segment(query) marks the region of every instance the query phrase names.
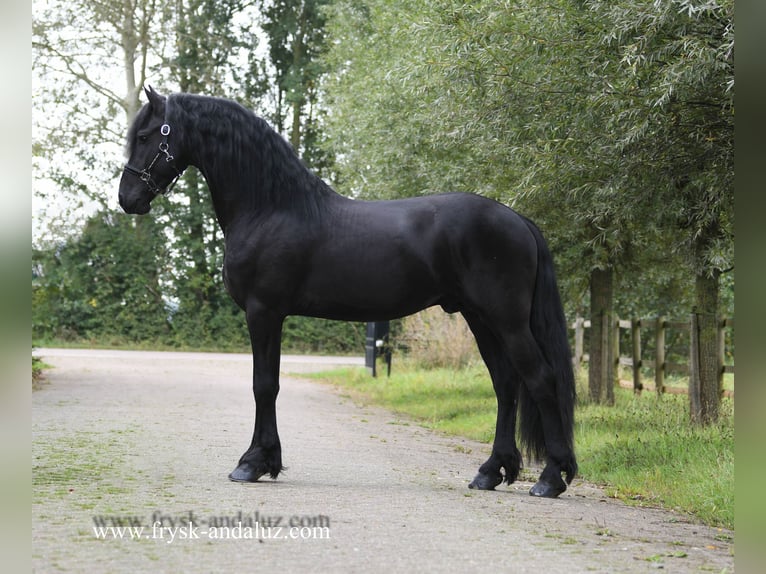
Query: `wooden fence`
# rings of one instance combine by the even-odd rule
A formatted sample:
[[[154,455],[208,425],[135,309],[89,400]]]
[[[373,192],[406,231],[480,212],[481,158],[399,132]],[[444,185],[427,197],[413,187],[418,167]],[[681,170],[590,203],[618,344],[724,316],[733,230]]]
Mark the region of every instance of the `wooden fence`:
[[[687,321],[669,321],[665,317],[649,318],[640,318],[628,320],[614,319],[608,336],[613,337],[613,344],[615,351],[615,366],[629,367],[632,372],[632,381],[619,381],[620,385],[638,392],[651,388],[644,385],[642,378],[642,368],[649,368],[654,370],[654,390],[659,394],[666,393],[687,393],[685,388],[665,387],[665,377],[669,374],[677,374],[691,377],[694,362],[673,363],[666,360],[666,335],[669,330],[680,330],[691,334],[697,318],[693,314]],[[571,326],[574,330],[574,352],[573,361],[576,366],[589,360],[589,355],[584,351],[585,329],[590,327],[591,321],[579,316]],[[718,354],[717,359],[721,377],[726,373],[734,373],[734,365],[726,365],[726,330],[734,327],[734,319],[724,318],[719,321],[718,332]],[[654,341],[654,358],[642,358],[642,334],[647,330],[653,331]],[[629,331],[630,351],[623,356],[621,347],[622,331]],[[734,392],[726,390],[724,396],[733,397]],[[694,337],[690,335],[690,348]]]

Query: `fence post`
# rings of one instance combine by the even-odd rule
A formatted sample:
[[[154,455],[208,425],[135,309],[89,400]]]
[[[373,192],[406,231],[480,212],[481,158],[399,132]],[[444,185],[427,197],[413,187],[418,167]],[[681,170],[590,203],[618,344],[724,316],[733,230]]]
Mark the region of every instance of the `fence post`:
[[[635,394],[640,394],[643,388],[641,380],[641,320],[635,317],[631,322],[632,350],[633,389]]]
[[[662,315],[656,319],[655,340],[655,384],[656,392],[660,395],[664,394],[665,349],[665,319]]]
[[[723,385],[723,380],[725,369],[725,329],[727,325],[727,319],[723,318],[719,323],[718,336],[718,361],[717,359],[719,378],[719,388],[720,396],[723,396],[724,392]]]
[[[576,368],[580,366],[583,360],[584,348],[584,318],[578,316],[575,321],[575,351],[574,356]]]
[[[605,400],[608,395],[608,389],[611,384],[609,377],[610,358],[609,357],[609,343],[610,339],[609,334],[610,318],[609,314],[602,310],[600,318],[601,320],[601,360],[600,364],[601,400]]]
[[[701,389],[699,355],[700,351],[699,346],[699,330],[698,325],[699,319],[696,311],[691,313],[690,320],[690,346],[689,369],[689,381],[688,392],[690,403],[690,414],[692,422],[700,422],[702,414],[701,399]]]
[[[613,405],[615,401],[614,396],[614,387],[619,384],[620,376],[620,320],[616,313],[612,317],[610,328],[608,331],[608,336],[611,337],[611,344],[609,345],[612,365],[612,380],[607,380],[607,400],[609,405]]]

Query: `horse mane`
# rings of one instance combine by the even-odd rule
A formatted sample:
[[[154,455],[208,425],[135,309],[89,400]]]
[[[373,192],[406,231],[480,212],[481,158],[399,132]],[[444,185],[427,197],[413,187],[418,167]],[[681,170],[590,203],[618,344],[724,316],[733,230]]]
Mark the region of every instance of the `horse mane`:
[[[287,209],[309,218],[320,217],[324,198],[335,193],[324,181],[308,169],[291,145],[264,120],[234,101],[206,96],[179,93],[168,96],[167,120],[180,139],[183,148],[197,154],[195,165],[203,172],[213,193],[225,202],[254,210],[275,209]]]

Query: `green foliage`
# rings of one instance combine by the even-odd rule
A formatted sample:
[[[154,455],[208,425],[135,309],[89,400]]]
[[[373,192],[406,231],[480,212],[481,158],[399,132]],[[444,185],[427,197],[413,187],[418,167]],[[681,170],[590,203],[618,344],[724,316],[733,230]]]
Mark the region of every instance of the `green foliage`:
[[[334,155],[342,160],[336,164],[336,182],[340,191],[350,196],[366,198],[393,198],[461,188],[462,172],[448,169],[454,165],[460,171],[470,160],[470,149],[459,150],[466,153],[459,162],[458,151],[436,145],[433,140],[434,126],[440,120],[432,112],[433,99],[438,97],[433,80],[422,70],[410,66],[411,61],[420,62],[429,56],[432,44],[424,40],[420,30],[423,22],[433,11],[432,4],[401,1],[395,3],[339,1],[330,5],[327,28],[331,47],[324,58],[329,72],[324,77],[324,90],[330,112],[327,119],[327,144]]]
[[[328,139],[338,160],[338,184],[345,193],[362,197],[392,197],[458,189],[478,192],[518,208],[539,222],[555,253],[569,309],[585,312],[588,280],[592,268],[617,268],[627,286],[646,285],[647,277],[658,280],[657,287],[683,296],[662,306],[687,303],[694,273],[708,274],[731,266],[733,215],[733,35],[731,2],[610,2],[559,0],[546,3],[522,2],[512,5],[494,0],[467,3],[448,0],[424,4],[405,0],[356,2],[349,0],[334,3],[328,22],[331,48],[327,56]],[[653,285],[626,294],[631,306],[640,305]]]
[[[49,202],[61,192],[107,205],[101,192],[116,171],[103,163],[122,142],[124,111],[129,120],[135,112],[141,83],[150,74],[155,85],[234,97],[270,116],[314,168],[333,178],[340,191],[356,197],[388,198],[451,190],[476,191],[518,208],[541,224],[555,254],[568,314],[587,314],[590,271],[596,268],[616,269],[617,299],[614,306],[624,315],[678,314],[694,304],[692,275],[715,278],[733,265],[733,1],[553,0],[544,4],[527,0],[510,4],[496,0],[416,2],[409,0],[262,0],[258,2],[186,0],[166,5],[105,2],[93,10],[81,3],[51,2],[34,15],[36,101],[47,108],[36,113],[34,150],[36,174],[50,173],[56,192],[41,185],[37,197]],[[190,169],[173,200],[157,202],[147,229],[168,229],[136,271],[135,293],[124,278],[86,285],[86,277],[109,276],[108,266],[88,262],[93,242],[56,226],[46,247],[35,254],[35,333],[47,336],[154,336],[171,344],[240,345],[247,340],[241,316],[224,292],[220,272],[224,248],[204,181]],[[286,340],[304,330],[313,350],[324,337],[345,349],[359,328],[301,319],[286,325]],[[126,73],[130,92],[122,98],[98,72],[100,62],[135,63]],[[723,274],[721,301],[726,315],[733,315],[733,276]],[[137,262],[142,258],[107,253],[109,242],[99,242],[100,261]],[[267,62],[257,50],[256,19],[268,36]],[[145,315],[142,309],[159,318],[141,335],[133,327]],[[71,201],[71,214],[85,214],[79,201]],[[67,110],[65,116],[46,112],[48,107]],[[72,158],[56,168],[56,157]]]
[[[162,226],[154,218],[137,218],[110,212],[100,212],[88,220],[82,235],[52,250],[36,250],[33,256],[33,339],[45,341],[56,340],[71,343],[85,341],[92,346],[130,345],[247,351],[250,344],[243,313],[228,296],[219,278],[196,286],[192,283],[198,275],[185,271],[178,273],[175,269],[178,260],[170,253]],[[364,325],[290,316],[284,325],[283,344],[285,351],[324,353],[361,353],[364,345]],[[195,298],[203,290],[206,298]]]
[[[578,408],[576,437],[581,474],[587,479],[606,485],[608,493],[616,497],[641,504],[656,504],[694,514],[708,524],[734,528],[734,432],[733,401],[725,400],[722,404],[723,412],[717,424],[702,428],[690,426],[687,396],[665,395],[659,398],[650,392],[637,397],[625,389],[615,389],[616,404],[614,408],[595,405],[583,405]]]
[[[620,185],[628,189],[651,190],[654,200],[662,205],[653,219],[677,232],[672,241],[677,249],[683,248],[693,271],[702,276],[731,267],[733,256],[733,183],[734,91],[733,53],[734,49],[733,0],[702,2],[687,0],[649,4],[627,0],[622,2],[594,3],[595,9],[603,13],[611,28],[604,30],[604,43],[616,50],[620,58],[609,92],[599,98],[598,103],[609,111],[613,119],[609,126],[618,136],[616,144],[624,159],[619,175]]]
[[[160,274],[165,256],[162,229],[151,219],[137,219],[111,212],[99,212],[88,220],[81,236],[51,250],[34,252],[32,296],[33,310],[33,337],[57,337],[68,339],[119,336],[131,341],[148,338],[163,339],[169,333],[168,312],[161,293]]]
[[[322,139],[321,121],[325,110],[320,104],[320,79],[325,70],[319,57],[325,50],[326,42],[324,7],[329,4],[329,0],[260,0],[262,27],[268,38],[270,64],[274,72],[274,91],[276,96],[274,108],[269,114],[279,131],[288,135],[290,142],[308,164],[320,173],[331,167],[332,159],[318,144]]]
[[[246,41],[253,38],[242,33],[234,24],[234,17],[243,10],[243,3],[239,0],[182,0],[177,3],[173,14],[175,22],[175,49],[170,59],[170,70],[180,87],[181,91],[204,92],[210,95],[221,95],[229,72],[232,66],[231,62],[238,49],[246,46]]]
[[[362,323],[332,321],[300,316],[289,316],[284,323],[282,339],[284,352],[322,354],[362,354],[364,350],[365,329],[366,325]]]
[[[41,358],[32,354],[32,365],[31,369],[32,379],[32,390],[36,390],[42,386],[44,379],[44,371],[51,366],[43,362]]]
[[[732,401],[726,401],[718,424],[703,428],[690,426],[686,397],[667,395],[659,399],[649,392],[637,397],[625,389],[615,389],[616,406],[608,407],[580,402],[576,409],[575,443],[582,479],[604,486],[607,492],[632,504],[660,506],[692,514],[707,524],[733,528],[734,459],[734,422]],[[442,369],[428,371],[400,368],[394,368],[390,378],[380,377],[373,379],[362,369],[320,373],[313,377],[347,389],[356,400],[371,402],[413,417],[423,426],[489,443],[493,440],[496,412],[496,402],[490,379],[482,367],[455,371]]]
[[[230,299],[226,293],[217,294],[212,300],[204,301],[193,310],[186,306],[176,309],[170,317],[173,344],[179,347],[187,347],[201,349],[214,349],[232,351],[247,352],[251,346],[243,312]]]

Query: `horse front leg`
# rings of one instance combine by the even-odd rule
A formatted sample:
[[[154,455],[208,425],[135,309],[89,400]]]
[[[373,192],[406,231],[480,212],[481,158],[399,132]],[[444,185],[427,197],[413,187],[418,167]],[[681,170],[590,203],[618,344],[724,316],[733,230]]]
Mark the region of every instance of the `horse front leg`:
[[[247,309],[247,322],[251,340],[253,360],[253,391],[255,402],[255,419],[253,435],[250,446],[240,459],[237,468],[228,475],[231,480],[242,482],[256,482],[261,477],[267,474],[274,480],[283,469],[281,454],[281,447],[277,429],[276,410],[276,401],[279,390],[279,370],[282,326],[284,317],[260,308]]]

